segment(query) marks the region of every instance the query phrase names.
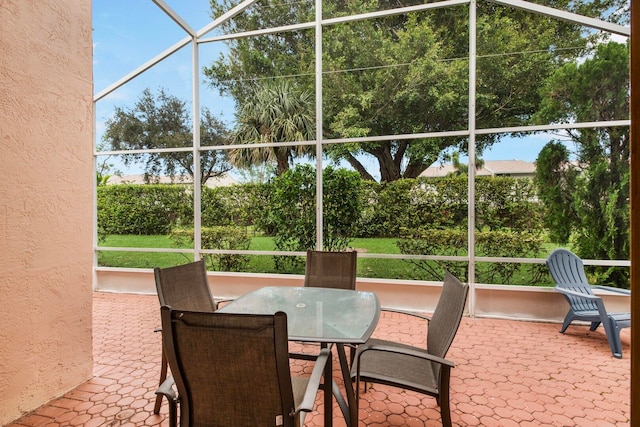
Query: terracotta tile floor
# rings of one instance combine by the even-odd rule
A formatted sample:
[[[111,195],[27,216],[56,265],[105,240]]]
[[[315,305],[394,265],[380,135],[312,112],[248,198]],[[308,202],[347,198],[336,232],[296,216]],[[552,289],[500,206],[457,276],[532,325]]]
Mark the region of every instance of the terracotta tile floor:
[[[590,333],[587,326],[571,326],[565,335],[558,334],[559,324],[552,324],[490,319],[464,318],[448,355],[457,364],[452,373],[452,415],[454,426],[628,426],[630,413],[630,331],[626,329],[622,331],[623,360],[612,359],[602,328]],[[160,335],[151,331],[158,325],[157,296],[97,293],[94,298],[94,378],[59,398],[14,422],[9,427],[38,426],[167,426],[165,403],[159,416],[152,414],[160,359]],[[374,384],[361,398],[360,426],[441,426],[439,411],[434,399],[414,393]],[[417,320],[400,314],[383,313],[374,335],[411,343],[424,342],[424,328]],[[319,426],[322,422],[322,413],[309,414],[305,426]],[[335,426],[345,426],[338,411],[334,411]],[[306,369],[296,361],[292,369],[298,371]],[[320,397],[317,404],[322,409]]]

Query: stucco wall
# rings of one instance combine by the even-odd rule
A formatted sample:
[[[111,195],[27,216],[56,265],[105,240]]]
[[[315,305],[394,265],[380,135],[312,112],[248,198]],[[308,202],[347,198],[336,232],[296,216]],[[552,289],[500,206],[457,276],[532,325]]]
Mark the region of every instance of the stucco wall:
[[[92,377],[91,307],[92,269],[92,143],[93,132],[91,0],[0,0],[0,308],[0,426],[12,421]]]
[[[472,311],[470,296],[465,315],[535,321],[554,322],[561,323],[568,310],[567,302],[562,295],[549,287],[476,284],[472,291],[475,304]],[[382,307],[414,311],[433,312],[441,293],[441,284],[436,282],[425,282],[364,278],[358,278],[355,287],[359,290],[376,292]],[[282,274],[268,274],[209,272],[208,278],[212,293],[216,299],[233,299],[263,286],[303,286],[304,275]],[[156,294],[153,270],[97,267],[96,272],[95,291],[151,294]],[[595,294],[602,298],[609,312],[630,312],[630,296],[598,289],[594,289]]]

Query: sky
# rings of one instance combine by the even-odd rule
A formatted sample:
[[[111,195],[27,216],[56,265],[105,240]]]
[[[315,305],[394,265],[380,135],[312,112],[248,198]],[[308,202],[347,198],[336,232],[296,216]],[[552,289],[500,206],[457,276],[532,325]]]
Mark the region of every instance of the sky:
[[[93,0],[94,85],[96,94],[100,92],[184,38],[188,35],[150,0]],[[97,131],[100,135],[104,129],[104,122],[111,114],[114,106],[132,106],[139,97],[143,89],[150,88],[155,94],[161,87],[171,94],[190,102],[192,95],[192,84],[191,67],[192,61],[191,46],[188,45],[175,53],[98,102],[96,111]],[[167,0],[166,3],[186,21],[194,30],[199,30],[210,22],[208,0]],[[201,74],[200,94],[202,103],[211,109],[214,113],[232,117],[232,111],[222,111],[234,107],[230,101],[221,99],[219,95],[208,88]],[[207,65],[217,57],[220,47],[210,43],[200,48],[200,68]]]
[[[93,0],[94,85],[96,94],[100,92],[184,38],[187,34],[150,0]],[[149,88],[154,94],[161,88],[173,95],[190,102],[192,95],[192,84],[191,67],[192,61],[191,46],[187,46],[96,103],[96,141],[100,142],[105,128],[104,123],[112,115],[114,107],[132,107],[144,89]],[[534,162],[541,148],[553,137],[546,135],[537,135],[526,138],[506,138],[483,154],[483,160],[500,160],[517,159]],[[211,21],[209,14],[209,0],[165,0],[166,4],[182,17],[193,28],[198,31]],[[233,121],[234,105],[232,100],[223,98],[214,90],[209,88],[200,70],[200,97],[202,105],[207,107],[217,117],[228,123]],[[219,42],[200,45],[200,69],[213,61],[224,48]],[[119,169],[127,173],[138,172],[118,164]]]

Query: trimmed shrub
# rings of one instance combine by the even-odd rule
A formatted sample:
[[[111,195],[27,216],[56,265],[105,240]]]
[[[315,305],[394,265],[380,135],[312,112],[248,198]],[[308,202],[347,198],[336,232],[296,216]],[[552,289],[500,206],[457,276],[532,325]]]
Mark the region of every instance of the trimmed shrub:
[[[270,194],[267,201],[266,215],[259,223],[263,229],[272,231],[276,248],[283,251],[304,251],[315,248],[316,236],[316,171],[311,165],[301,164],[273,179]],[[356,172],[328,167],[323,171],[323,232],[324,250],[344,250],[355,235],[361,212],[359,193],[361,179]],[[275,257],[276,270],[287,271],[294,269],[303,261],[295,257]]]
[[[495,231],[476,232],[476,255],[488,257],[540,257],[544,250],[543,240],[540,234],[523,231],[517,232]],[[397,241],[397,245],[403,254],[416,255],[436,255],[463,256],[467,255],[468,235],[466,230],[442,230],[422,228],[411,235]],[[542,282],[547,275],[546,266],[537,264],[495,263],[485,263],[477,269],[476,282],[512,284],[520,276],[529,278],[526,284],[536,284]],[[440,280],[445,268],[463,280],[467,280],[468,274],[467,262],[422,260],[409,259],[405,262],[412,264],[416,268],[421,280]]]
[[[249,226],[254,223],[256,212],[260,212],[256,200],[257,184],[237,184],[239,185],[224,186],[212,188],[203,188],[202,193],[201,212],[202,226],[221,226],[226,225]]]
[[[172,227],[188,214],[191,199],[189,188],[181,185],[142,185],[122,184],[124,185],[100,186],[97,190],[97,220],[101,235],[108,234],[125,234],[148,235],[165,234],[169,233]]]
[[[251,240],[245,227],[225,226],[218,227],[205,227],[201,228],[202,249],[233,250],[248,250],[250,245]],[[233,254],[202,254],[205,259],[210,269],[217,271],[244,271],[249,262],[249,257],[245,255]],[[194,229],[176,229],[169,234],[172,241],[181,246],[193,246],[194,234]]]

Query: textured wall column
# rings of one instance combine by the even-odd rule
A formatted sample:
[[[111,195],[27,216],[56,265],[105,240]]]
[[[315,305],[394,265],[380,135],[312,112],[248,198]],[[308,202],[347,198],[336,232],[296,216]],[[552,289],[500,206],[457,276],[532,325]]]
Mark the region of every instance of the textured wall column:
[[[0,308],[0,425],[7,423],[71,389],[92,376],[92,197],[94,180],[92,162],[93,117],[91,0],[0,0]]]

